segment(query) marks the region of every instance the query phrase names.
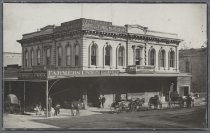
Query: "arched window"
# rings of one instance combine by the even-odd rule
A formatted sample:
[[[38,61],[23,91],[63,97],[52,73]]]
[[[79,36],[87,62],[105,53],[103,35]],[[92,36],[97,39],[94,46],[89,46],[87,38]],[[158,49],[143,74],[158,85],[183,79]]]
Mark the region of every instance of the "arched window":
[[[66,65],[71,65],[71,48],[69,44],[66,48]]]
[[[95,44],[94,43],[91,47],[91,65],[96,65],[97,55],[97,45]]]
[[[109,45],[108,44],[105,48],[105,65],[110,66],[111,64],[111,46]]]
[[[29,59],[28,61],[29,57],[28,51],[25,51],[25,66],[28,67],[29,63],[28,64]]]
[[[137,48],[135,51],[135,57],[136,55],[135,59],[136,57],[135,64],[137,65],[141,65],[142,61],[142,56],[141,58],[142,50],[141,48]]]
[[[62,64],[62,46],[59,46],[58,49],[58,66],[61,66]]]
[[[120,46],[118,50],[118,66],[123,66],[124,62],[124,47],[122,46]]]
[[[149,60],[149,65],[155,66],[153,65],[155,65],[155,49],[151,49],[149,53],[149,54],[148,58],[149,56],[148,62]]]
[[[31,66],[35,65],[34,64],[34,50],[32,48],[31,53]]]
[[[172,49],[169,53],[169,67],[175,67],[175,53]]]
[[[79,66],[79,44],[75,44],[75,66]]]
[[[37,52],[37,65],[40,65],[41,63],[41,51],[38,47]]]
[[[165,67],[165,50],[161,49],[163,50],[160,50],[159,55],[159,66],[161,67]]]
[[[50,65],[51,63],[51,50],[52,49],[48,48],[46,50],[46,65]]]

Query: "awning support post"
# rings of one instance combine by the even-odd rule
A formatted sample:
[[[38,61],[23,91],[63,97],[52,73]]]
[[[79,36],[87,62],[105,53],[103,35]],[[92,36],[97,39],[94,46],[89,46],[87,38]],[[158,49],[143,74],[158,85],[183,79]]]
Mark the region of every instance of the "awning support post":
[[[23,107],[23,113],[25,113],[25,81],[23,81],[24,83],[24,91],[23,104],[24,104]]]
[[[46,82],[46,119],[48,116],[48,79]]]

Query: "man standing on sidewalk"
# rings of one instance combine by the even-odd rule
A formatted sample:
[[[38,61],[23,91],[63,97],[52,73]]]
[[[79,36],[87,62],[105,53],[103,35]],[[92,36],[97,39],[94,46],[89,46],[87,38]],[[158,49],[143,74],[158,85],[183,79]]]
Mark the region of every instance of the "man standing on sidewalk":
[[[103,94],[101,101],[102,101],[102,108],[104,108],[104,102],[105,104],[106,99]]]

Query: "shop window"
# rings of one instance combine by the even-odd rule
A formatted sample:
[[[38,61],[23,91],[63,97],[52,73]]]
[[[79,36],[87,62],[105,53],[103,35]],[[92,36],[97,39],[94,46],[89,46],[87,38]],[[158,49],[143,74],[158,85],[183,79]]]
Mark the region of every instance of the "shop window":
[[[96,65],[97,51],[97,45],[92,45],[91,48],[91,65]]]
[[[58,66],[61,66],[62,62],[62,47],[60,45],[58,48]]]
[[[136,52],[135,55],[136,56],[135,60],[136,58],[135,63],[137,65],[141,65],[142,59],[141,55],[142,51],[142,49],[140,48],[138,48],[134,51]]]
[[[149,56],[148,62],[149,60],[149,65],[155,66],[153,65],[155,65],[155,49],[151,49],[149,53],[149,54],[148,58]]]
[[[71,50],[70,46],[67,46],[66,49],[66,65],[71,65]]]
[[[123,66],[124,62],[124,47],[120,46],[118,50],[118,66]]]
[[[40,65],[41,63],[41,50],[39,49],[37,49],[37,65]]]
[[[75,66],[79,66],[79,45],[77,43],[75,46]]]
[[[51,64],[51,58],[50,60],[51,56],[50,48],[47,48],[46,51],[46,64],[47,66]]]
[[[32,48],[31,53],[31,66],[35,65],[34,64],[34,50]]]
[[[111,45],[110,47],[109,45],[105,47],[105,65],[110,66],[111,64]]]
[[[159,66],[161,67],[165,67],[165,50],[161,50],[159,54]]]

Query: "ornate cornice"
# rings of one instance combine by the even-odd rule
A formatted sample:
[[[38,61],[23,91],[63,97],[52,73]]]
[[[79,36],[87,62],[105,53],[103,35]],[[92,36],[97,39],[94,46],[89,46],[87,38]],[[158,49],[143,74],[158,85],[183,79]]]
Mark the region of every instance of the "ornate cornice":
[[[113,39],[124,39],[130,41],[134,40],[139,41],[145,41],[145,42],[149,41],[159,43],[159,42],[167,44],[174,44],[178,45],[182,40],[174,38],[170,38],[158,36],[143,34],[127,33],[126,28],[126,26],[118,26],[112,25],[112,23],[111,22],[107,22],[80,18],[82,19],[79,19],[67,22],[61,24],[61,26],[56,27],[52,28],[54,29],[52,33],[36,36],[30,38],[19,40],[17,41],[22,44],[27,44],[35,42],[41,42],[47,40],[53,40],[51,41],[62,39],[66,37],[70,37],[71,38],[76,36],[81,37],[88,36],[105,37],[109,37]]]

